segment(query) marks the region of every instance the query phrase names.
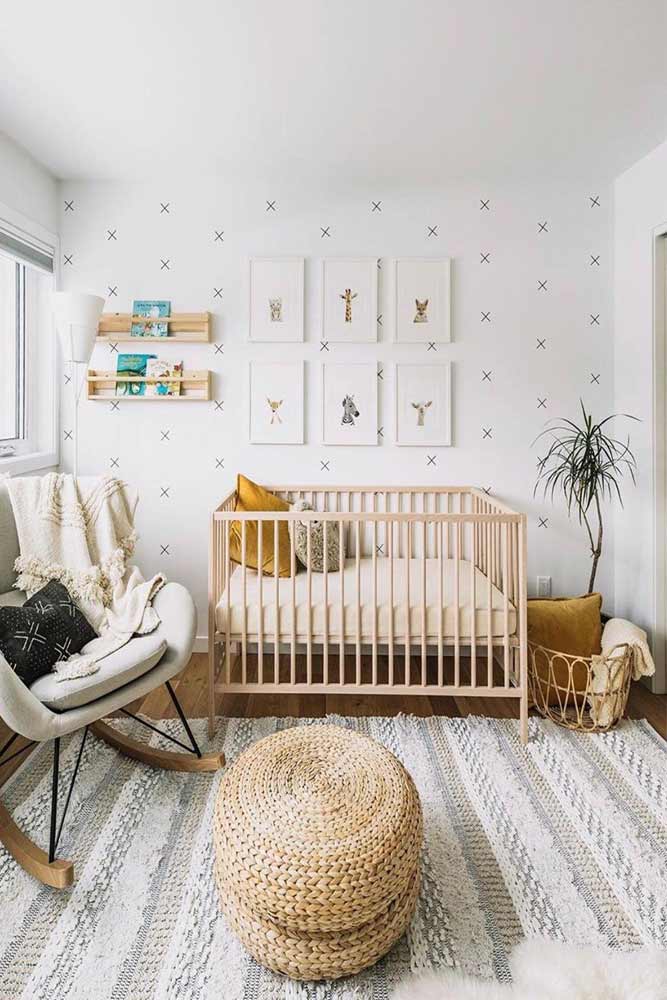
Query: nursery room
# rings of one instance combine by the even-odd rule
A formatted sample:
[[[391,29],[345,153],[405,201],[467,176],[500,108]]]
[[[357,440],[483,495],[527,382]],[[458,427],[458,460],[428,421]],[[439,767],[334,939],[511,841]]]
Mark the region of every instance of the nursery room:
[[[667,79],[665,3],[394,0],[160,3],[120,0],[107,10],[76,0],[5,5],[0,16],[0,960],[1,1000],[667,1000]]]

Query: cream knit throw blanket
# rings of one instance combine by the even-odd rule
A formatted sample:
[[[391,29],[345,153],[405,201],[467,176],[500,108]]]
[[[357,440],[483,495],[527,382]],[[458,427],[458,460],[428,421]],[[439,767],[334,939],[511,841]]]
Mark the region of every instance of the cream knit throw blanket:
[[[138,498],[136,492],[122,481],[107,477],[74,479],[71,475],[49,474],[43,477],[19,477],[6,480],[18,533],[20,555],[15,564],[18,577],[15,587],[30,596],[52,579],[62,582],[99,635],[78,653],[54,666],[60,681],[83,676],[99,670],[98,661],[120,648],[136,633],[143,634],[153,631],[160,623],[151,601],[166,579],[161,573],[146,582],[137,568],[126,564],[135,547],[134,515]]]

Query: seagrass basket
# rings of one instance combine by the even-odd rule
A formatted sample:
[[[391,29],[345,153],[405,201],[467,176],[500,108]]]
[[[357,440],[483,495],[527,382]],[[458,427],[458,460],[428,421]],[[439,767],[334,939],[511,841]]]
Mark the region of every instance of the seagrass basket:
[[[214,815],[215,869],[221,908],[231,928],[258,963],[296,979],[313,980],[353,975],[382,957],[406,931],[415,908],[419,890],[419,867],[422,839],[422,810],[414,783],[402,764],[386,749],[365,736],[335,726],[318,724],[291,728],[262,739],[245,751],[222,778]]]
[[[604,732],[615,726],[625,713],[632,679],[632,649],[626,644],[617,646],[605,654],[605,667],[600,666],[601,657],[585,657],[567,654],[528,642],[528,666],[529,696],[540,714],[554,722],[571,730],[593,732]]]

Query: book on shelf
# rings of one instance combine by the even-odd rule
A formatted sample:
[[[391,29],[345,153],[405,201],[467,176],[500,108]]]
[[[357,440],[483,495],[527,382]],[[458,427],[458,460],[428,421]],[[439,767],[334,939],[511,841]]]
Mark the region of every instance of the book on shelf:
[[[153,358],[148,361],[146,369],[146,376],[159,381],[147,382],[145,396],[150,397],[161,397],[178,396],[181,392],[181,381],[172,381],[173,378],[181,378],[183,374],[183,362],[168,362]]]
[[[170,302],[166,300],[134,300],[132,309],[133,317],[146,317],[146,322],[133,322],[131,326],[131,337],[168,337],[168,324],[158,320],[171,316]]]
[[[141,396],[146,395],[146,382],[141,380],[141,376],[146,376],[149,362],[157,359],[155,355],[120,353],[118,357],[116,370],[118,375],[126,375],[134,377],[132,381],[124,381],[116,382],[115,391],[118,396]]]

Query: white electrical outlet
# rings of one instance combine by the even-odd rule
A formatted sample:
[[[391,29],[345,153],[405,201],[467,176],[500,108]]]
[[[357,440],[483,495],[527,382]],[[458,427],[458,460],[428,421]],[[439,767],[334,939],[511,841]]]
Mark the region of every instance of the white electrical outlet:
[[[551,597],[552,585],[551,576],[537,576],[537,596],[539,597],[546,598]]]

